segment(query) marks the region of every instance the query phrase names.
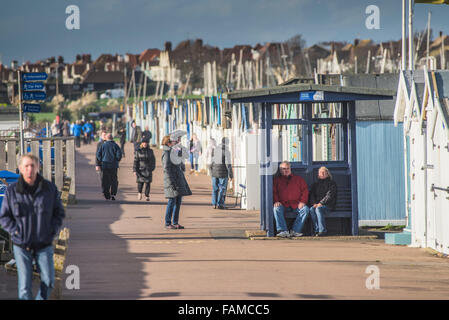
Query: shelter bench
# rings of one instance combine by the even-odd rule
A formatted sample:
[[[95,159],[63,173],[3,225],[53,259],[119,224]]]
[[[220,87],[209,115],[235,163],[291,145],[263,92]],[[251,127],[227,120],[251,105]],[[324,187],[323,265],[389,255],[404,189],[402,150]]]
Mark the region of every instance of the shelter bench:
[[[325,215],[326,221],[327,223],[329,219],[340,218],[340,230],[335,233],[350,234],[351,230],[352,208],[352,203],[351,188],[337,188],[337,201],[336,205],[335,210],[328,211]],[[287,212],[283,213],[288,225],[292,225],[296,217],[296,213],[292,212]],[[309,217],[304,227],[305,232],[311,234],[313,233],[313,227],[311,222],[311,218]],[[328,233],[334,233],[328,229]]]

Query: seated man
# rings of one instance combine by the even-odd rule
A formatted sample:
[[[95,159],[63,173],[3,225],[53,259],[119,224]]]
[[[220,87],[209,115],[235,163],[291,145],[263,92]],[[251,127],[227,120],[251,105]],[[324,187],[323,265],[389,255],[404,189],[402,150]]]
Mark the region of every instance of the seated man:
[[[309,213],[309,209],[306,204],[308,200],[309,193],[307,184],[302,177],[293,175],[291,171],[291,167],[289,161],[283,161],[279,167],[281,175],[274,178],[273,189],[274,214],[278,233],[277,237],[300,237],[303,235],[301,231]],[[284,215],[284,213],[289,211],[293,211],[297,214],[291,232],[289,233]]]
[[[326,167],[321,167],[318,172],[318,181],[312,184],[310,198],[310,205],[311,203],[310,214],[312,219],[315,236],[324,236],[327,232],[325,221],[325,213],[329,211],[334,209],[336,204],[337,186],[331,175],[329,171]]]

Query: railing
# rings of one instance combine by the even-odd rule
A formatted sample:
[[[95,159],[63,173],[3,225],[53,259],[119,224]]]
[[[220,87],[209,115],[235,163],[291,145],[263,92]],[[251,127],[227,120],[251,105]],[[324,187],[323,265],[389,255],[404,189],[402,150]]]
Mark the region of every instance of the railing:
[[[76,183],[75,178],[75,142],[74,137],[53,137],[51,138],[25,138],[24,140],[26,153],[31,153],[38,157],[40,166],[39,170],[44,178],[55,183],[59,190],[62,190],[64,183],[64,178],[69,177],[71,181],[69,192],[69,202],[75,201],[75,189]],[[6,170],[14,172],[18,172],[18,164],[20,144],[19,139],[15,138],[10,138],[0,137],[0,170]]]

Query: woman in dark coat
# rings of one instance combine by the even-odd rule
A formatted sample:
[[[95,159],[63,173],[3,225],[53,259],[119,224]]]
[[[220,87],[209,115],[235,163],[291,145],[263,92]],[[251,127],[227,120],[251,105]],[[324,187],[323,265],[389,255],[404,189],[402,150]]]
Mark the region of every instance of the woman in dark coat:
[[[139,148],[135,151],[134,160],[133,171],[136,176],[137,180],[138,194],[138,199],[141,200],[142,198],[142,191],[145,183],[145,191],[146,201],[150,201],[149,195],[150,191],[150,187],[152,180],[152,173],[155,168],[155,159],[153,151],[150,147],[149,149],[148,141],[144,140],[141,143]]]
[[[185,178],[183,170],[183,159],[182,155],[178,155],[178,149],[173,148],[179,141],[172,141],[169,136],[165,136],[162,141],[163,148],[162,163],[164,174],[164,193],[168,201],[165,218],[165,229],[184,229],[184,227],[178,224],[179,214],[182,198],[184,196],[193,195]]]
[[[326,167],[321,167],[318,172],[318,181],[312,184],[310,194],[310,215],[312,220],[315,236],[324,236],[327,232],[325,218],[326,213],[335,209],[337,197],[337,186],[335,182],[332,178],[332,175]]]

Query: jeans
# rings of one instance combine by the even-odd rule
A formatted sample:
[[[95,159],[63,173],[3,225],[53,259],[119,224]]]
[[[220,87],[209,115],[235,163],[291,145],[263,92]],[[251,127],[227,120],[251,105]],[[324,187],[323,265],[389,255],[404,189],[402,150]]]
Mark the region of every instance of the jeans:
[[[225,202],[227,188],[228,178],[220,178],[212,177],[212,189],[213,187],[212,194],[212,205],[215,206],[223,206]]]
[[[325,206],[320,206],[322,207],[317,207],[315,208],[311,207],[310,210],[310,214],[313,224],[313,228],[315,233],[320,232],[327,232],[325,221],[325,215],[329,210],[329,208]]]
[[[28,251],[18,246],[14,245],[14,256],[16,261],[18,277],[18,296],[19,300],[29,300],[33,299],[32,295],[33,257],[36,261],[40,276],[40,287],[35,300],[46,300],[49,298],[52,288],[54,288],[54,280],[55,274],[53,256],[53,246],[51,245],[37,251]]]
[[[292,227],[293,232],[301,233],[304,224],[308,216],[309,212],[309,207],[305,206],[300,209],[294,209],[290,207],[286,208],[282,205],[278,207],[274,207],[274,214],[276,223],[277,231],[279,232],[284,231],[288,231],[287,224],[284,216],[284,212],[292,211],[297,213],[295,221]]]
[[[197,171],[198,171],[199,163],[198,165],[199,154],[191,153],[190,156],[191,169]]]
[[[169,198],[168,201],[166,209],[165,220],[165,225],[169,227],[170,224],[177,225],[178,223],[180,208],[182,200],[182,196],[180,196],[173,198]],[[173,223],[172,221],[173,218]]]

